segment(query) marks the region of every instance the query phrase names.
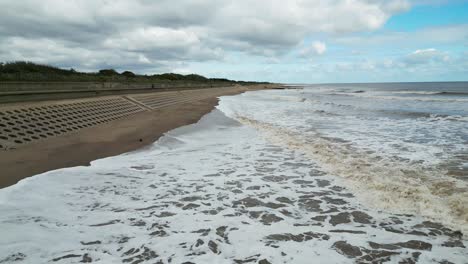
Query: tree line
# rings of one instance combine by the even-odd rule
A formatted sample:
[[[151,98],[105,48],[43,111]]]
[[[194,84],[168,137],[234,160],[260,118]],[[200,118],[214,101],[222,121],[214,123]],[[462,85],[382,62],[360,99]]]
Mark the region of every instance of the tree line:
[[[63,69],[48,65],[24,61],[16,61],[14,62],[0,62],[0,81],[33,81],[37,82],[44,81],[61,81],[65,82],[76,81],[111,82],[160,82],[175,81],[198,82],[227,82],[243,84],[252,82],[235,81],[222,78],[207,78],[203,76],[195,74],[191,74],[185,75],[173,73],[168,73],[148,75],[142,75],[134,73],[130,71],[124,71],[120,73],[114,69],[103,69],[96,72],[80,72],[73,69]]]

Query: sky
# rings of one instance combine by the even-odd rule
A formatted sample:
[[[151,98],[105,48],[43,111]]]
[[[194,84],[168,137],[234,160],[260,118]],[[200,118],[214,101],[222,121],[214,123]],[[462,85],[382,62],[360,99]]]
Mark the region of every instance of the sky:
[[[0,62],[23,60],[86,71],[113,68],[119,71],[129,70],[141,74],[172,72],[185,74],[196,73],[204,76],[242,80],[297,83],[380,82],[425,81],[468,81],[468,0],[260,0],[48,0],[0,0]]]

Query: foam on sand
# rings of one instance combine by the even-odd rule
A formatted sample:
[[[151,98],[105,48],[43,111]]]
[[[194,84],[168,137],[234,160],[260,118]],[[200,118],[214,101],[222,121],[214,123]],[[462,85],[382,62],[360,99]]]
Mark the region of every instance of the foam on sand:
[[[336,106],[325,105],[330,112],[318,111],[316,107],[319,101],[312,104],[307,102],[291,104],[291,99],[281,101],[277,91],[271,92],[249,93],[236,97],[229,97],[222,100],[218,108],[224,111],[227,115],[259,130],[274,144],[303,152],[314,161],[319,163],[321,168],[331,175],[336,175],[344,180],[343,184],[350,187],[362,202],[375,208],[389,210],[396,213],[407,213],[420,215],[468,233],[468,181],[447,176],[446,168],[442,166],[446,150],[430,144],[419,144],[412,138],[410,129],[417,131],[430,125],[436,140],[438,129],[442,132],[449,131],[452,127],[446,123],[434,123],[430,120],[407,120],[398,121],[382,118],[370,130],[365,120],[331,112]],[[289,97],[302,97],[302,93],[288,91]],[[403,141],[399,131],[406,131],[408,139]],[[466,146],[460,142],[458,150],[461,154]],[[326,134],[320,132],[319,126],[325,127]],[[456,134],[447,140],[456,140]],[[457,151],[456,146],[451,146],[452,151]],[[401,129],[393,132],[390,127]],[[440,146],[447,143],[441,142]]]
[[[391,214],[363,206],[341,182],[340,178],[328,174],[302,150],[291,149],[270,143],[256,129],[229,118],[219,111],[214,111],[203,118],[199,123],[173,130],[150,147],[131,153],[95,161],[88,167],[79,167],[57,170],[26,179],[11,187],[0,190],[0,257],[0,263],[41,263],[45,262],[64,263],[94,262],[101,263],[127,262],[132,263],[244,263],[249,262],[272,263],[344,263],[355,261],[420,261],[426,263],[435,263],[445,260],[460,264],[466,259],[465,240],[461,237],[461,233],[417,216]]]

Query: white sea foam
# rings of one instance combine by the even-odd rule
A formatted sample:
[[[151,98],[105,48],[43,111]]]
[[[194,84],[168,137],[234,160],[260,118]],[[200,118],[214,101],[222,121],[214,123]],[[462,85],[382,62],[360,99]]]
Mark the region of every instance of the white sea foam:
[[[370,248],[370,242],[388,244],[417,240],[425,248],[417,249],[399,246],[384,258],[395,263],[408,258],[425,263],[435,263],[445,260],[461,264],[466,258],[465,248],[443,246],[448,241],[466,243],[457,233],[432,223],[426,223],[422,217],[396,215],[364,206],[348,191],[340,178],[325,173],[309,153],[300,147],[286,148],[279,146],[294,139],[287,137],[276,145],[268,141],[255,129],[228,118],[218,111],[214,111],[196,124],[179,128],[168,133],[153,145],[138,151],[95,161],[88,167],[78,167],[52,171],[26,179],[13,186],[0,190],[0,263],[33,263],[79,263],[90,258],[96,263],[170,263],[232,263],[236,261],[259,261],[265,259],[272,263],[342,263],[361,261],[382,251]],[[236,108],[252,104],[260,110],[268,98],[267,94],[256,93],[248,96],[222,97],[219,108],[229,114],[246,110]],[[356,256],[348,256],[338,245],[350,245],[361,253]],[[228,107],[229,103],[240,104],[235,107]],[[272,109],[264,109],[267,117]],[[298,105],[303,103],[287,101]]]
[[[440,93],[441,92],[424,91],[393,91],[390,93],[399,94],[414,94],[431,95],[435,95]]]
[[[335,93],[338,94],[357,97],[362,97],[370,99],[387,100],[391,100],[412,101],[433,102],[468,102],[468,99],[462,98],[437,98],[433,97],[413,96],[397,96],[381,95],[369,93]]]
[[[276,144],[303,151],[309,155],[312,160],[317,161],[330,173],[344,178],[363,202],[374,207],[402,213],[415,213],[446,224],[452,227],[468,232],[468,185],[466,181],[447,176],[445,170],[437,167],[449,158],[447,150],[443,146],[447,143],[443,134],[451,129],[448,123],[431,123],[432,120],[414,120],[397,122],[389,119],[379,118],[377,123],[368,123],[364,120],[351,116],[310,115],[315,108],[306,104],[298,104],[292,105],[288,102],[271,99],[278,98],[275,91],[256,94],[246,94],[242,97],[231,97],[221,101],[219,108],[228,115],[262,131]],[[420,133],[421,129],[425,129],[433,135],[435,141],[430,144],[417,142],[412,136]],[[462,152],[466,151],[466,147],[461,140],[459,145],[450,145],[450,149]],[[289,96],[298,96],[297,92],[289,92]],[[316,124],[327,127],[321,130]],[[374,124],[371,131],[368,124]],[[345,139],[337,142],[333,139]],[[446,140],[454,141],[455,137]],[[404,138],[406,133],[408,139]]]

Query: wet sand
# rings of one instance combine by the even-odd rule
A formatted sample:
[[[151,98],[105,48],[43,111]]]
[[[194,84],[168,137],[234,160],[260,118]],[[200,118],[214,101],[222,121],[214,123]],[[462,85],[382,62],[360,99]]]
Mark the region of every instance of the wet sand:
[[[0,151],[0,189],[13,185],[22,179],[48,171],[68,167],[88,165],[93,160],[116,155],[141,148],[155,141],[166,132],[178,127],[194,123],[213,109],[217,105],[218,99],[214,97],[198,101],[183,103],[161,108],[156,110],[143,112],[97,126],[83,129],[79,131],[53,138],[43,140],[23,146],[20,148],[7,151]],[[231,93],[239,93],[239,91],[232,91]]]
[[[173,130],[151,148],[95,162],[92,166],[55,171],[0,192],[0,229],[4,231],[0,237],[0,263],[91,263],[262,263],[465,263],[467,252],[462,233],[418,216],[392,213],[363,206],[337,177],[328,174],[315,162],[302,152],[268,142],[259,131],[228,118],[219,111],[212,111],[194,125]]]

